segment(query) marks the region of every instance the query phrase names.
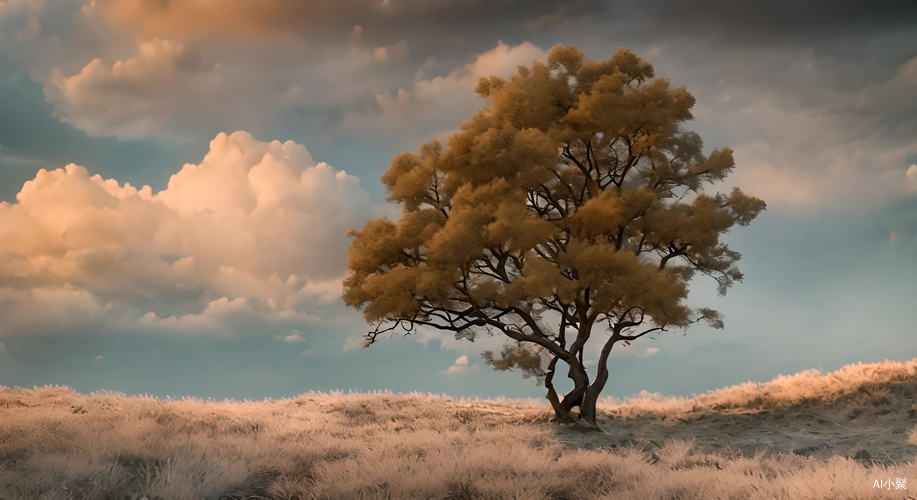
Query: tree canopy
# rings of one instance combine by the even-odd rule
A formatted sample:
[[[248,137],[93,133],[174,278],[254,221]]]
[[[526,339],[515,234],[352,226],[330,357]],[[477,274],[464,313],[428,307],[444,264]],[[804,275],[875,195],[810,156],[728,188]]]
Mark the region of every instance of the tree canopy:
[[[509,341],[500,354],[485,353],[485,360],[498,369],[515,369],[544,382],[557,419],[596,426],[595,403],[608,378],[607,362],[613,345],[704,320],[722,329],[720,313],[708,307],[694,310],[685,304],[689,283],[697,273],[714,279],[721,294],[743,277],[736,264],[740,257],[721,237],[735,225],[746,226],[766,207],[763,201],[734,188],[727,194],[708,191],[734,171],[733,151],[724,147],[704,154],[700,135],[683,128],[696,100],[684,87],[674,87],[665,79],[654,77],[654,66],[621,47],[608,59],[594,62],[572,46],[554,46],[544,62],[535,62],[508,79],[482,78],[475,91],[488,101],[445,142],[422,144],[418,152],[398,154],[381,178],[391,200],[403,208],[399,220],[378,219],[351,233],[350,273],[345,282],[344,301],[360,309],[373,328],[366,336],[366,346],[387,332],[432,327],[470,340],[485,330],[505,335]],[[565,364],[574,389],[560,397],[552,384],[560,362]],[[587,343],[600,352],[595,376],[590,378],[582,359]]]

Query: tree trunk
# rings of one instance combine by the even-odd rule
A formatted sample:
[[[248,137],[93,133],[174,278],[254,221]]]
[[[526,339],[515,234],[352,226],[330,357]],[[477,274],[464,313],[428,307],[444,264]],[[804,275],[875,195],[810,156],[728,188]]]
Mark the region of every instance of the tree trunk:
[[[570,411],[566,410],[560,406],[554,406],[554,415],[551,419],[551,423],[552,422],[563,424],[572,424],[577,422],[573,416]]]
[[[569,410],[564,408],[553,385],[553,379],[555,372],[558,358],[554,357],[550,363],[544,381],[544,385],[547,389],[547,398],[550,403],[555,413],[552,421],[560,423],[573,423],[574,421]]]
[[[583,397],[589,385],[588,375],[583,365],[574,358],[571,363],[568,375],[574,383],[574,388],[566,394],[560,404],[567,412],[576,407],[582,407]]]
[[[546,397],[551,404],[554,414],[552,421],[560,423],[575,423],[576,421],[571,412],[572,408],[579,405],[575,403],[571,404],[574,399],[577,403],[582,397],[573,393],[582,393],[588,385],[588,379],[585,383],[581,381],[576,386],[581,388],[578,392],[576,388],[565,396],[563,401],[561,401],[553,385],[553,379],[559,358],[554,358],[551,362],[547,373],[545,377],[544,384],[547,390]]]
[[[568,377],[574,382],[574,388],[568,393],[565,396],[561,402],[561,406],[568,412],[575,407],[582,407],[583,398],[589,385],[589,381],[588,374],[582,361],[582,351],[591,334],[592,320],[584,317],[582,325],[577,333],[577,337],[571,346],[570,351],[570,359],[565,359],[569,366]]]
[[[585,391],[581,408],[581,414],[582,424],[590,428],[601,430],[597,423],[597,400],[603,389],[608,379],[609,373],[607,366],[607,362],[612,348],[617,339],[617,332],[604,345],[598,361],[597,373],[595,378]]]
[[[607,369],[605,381],[598,378],[589,386],[584,395],[581,410],[581,424],[591,429],[601,430],[597,422],[597,400],[607,379]]]

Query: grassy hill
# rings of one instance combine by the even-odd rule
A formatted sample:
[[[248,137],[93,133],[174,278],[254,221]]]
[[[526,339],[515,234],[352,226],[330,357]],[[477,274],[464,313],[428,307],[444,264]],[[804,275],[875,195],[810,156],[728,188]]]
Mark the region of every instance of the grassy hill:
[[[904,363],[891,362],[851,365],[827,374],[809,371],[760,384],[743,384],[689,398],[666,398],[650,394],[602,403],[604,434],[550,424],[548,408],[538,402],[522,400],[463,400],[427,395],[311,393],[288,399],[253,402],[216,401],[193,399],[167,400],[110,393],[83,395],[62,386],[27,389],[0,387],[0,498],[454,498],[699,498],[917,498],[917,359]],[[910,492],[893,487],[897,477],[907,480]],[[875,481],[891,481],[891,489],[874,489]]]

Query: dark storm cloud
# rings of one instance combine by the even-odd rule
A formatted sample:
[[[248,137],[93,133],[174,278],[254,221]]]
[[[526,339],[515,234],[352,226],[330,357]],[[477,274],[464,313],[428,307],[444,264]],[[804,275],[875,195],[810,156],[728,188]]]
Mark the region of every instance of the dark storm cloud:
[[[661,2],[627,1],[613,3],[609,15],[613,20],[627,20],[630,25],[639,27],[648,37],[665,38],[688,37],[728,43],[761,43],[769,45],[806,44],[901,30],[914,32],[917,15],[917,1],[889,1],[867,2],[853,0],[831,1],[804,1],[780,0],[765,2],[739,2],[727,0],[703,0],[705,1]]]
[[[737,2],[726,0],[668,2],[579,0],[566,2],[511,0],[451,0],[432,2],[421,0],[359,0],[298,2],[293,0],[270,0],[221,4],[211,0],[167,1],[130,0],[117,2],[110,0],[100,2],[113,17],[147,36],[175,36],[179,37],[300,35],[314,41],[319,34],[339,38],[360,24],[366,39],[380,41],[395,34],[411,38],[423,38],[431,44],[430,50],[456,44],[473,44],[476,38],[498,36],[509,37],[531,34],[561,26],[582,28],[584,24],[611,23],[622,29],[632,28],[648,38],[661,39],[688,36],[740,42],[764,42],[768,44],[803,43],[842,36],[860,36],[879,31],[912,30],[917,12],[917,3],[910,1],[861,2],[852,0],[805,2],[782,0],[767,2]]]

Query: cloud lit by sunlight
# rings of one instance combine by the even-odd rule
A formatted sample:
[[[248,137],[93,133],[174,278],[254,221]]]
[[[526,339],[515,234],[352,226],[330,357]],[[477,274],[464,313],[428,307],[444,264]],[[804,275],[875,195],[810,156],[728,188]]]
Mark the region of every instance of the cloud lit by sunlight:
[[[0,310],[9,334],[49,331],[71,325],[81,317],[125,328],[135,324],[155,329],[187,331],[218,331],[229,323],[244,324],[245,318],[262,317],[284,320],[310,320],[310,307],[336,302],[345,268],[346,232],[377,210],[357,178],[323,163],[315,164],[306,148],[293,142],[261,142],[245,132],[217,135],[200,164],[186,164],[170,179],[167,189],[155,193],[148,185],[141,188],[89,173],[86,168],[72,164],[52,171],[42,170],[22,187],[14,203],[0,203],[0,237],[5,243],[0,252]],[[295,333],[283,340],[296,341]]]

